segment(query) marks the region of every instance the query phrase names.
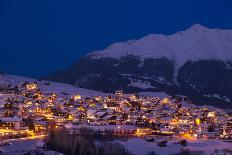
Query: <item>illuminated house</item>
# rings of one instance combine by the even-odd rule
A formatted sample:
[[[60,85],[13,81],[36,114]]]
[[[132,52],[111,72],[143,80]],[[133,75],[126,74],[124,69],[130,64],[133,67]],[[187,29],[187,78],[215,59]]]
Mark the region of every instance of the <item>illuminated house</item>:
[[[231,120],[228,122],[227,123],[225,126],[225,131],[227,135],[232,135],[232,120]]]
[[[26,83],[26,87],[28,91],[38,90],[36,89],[38,89],[38,85],[35,83],[28,83],[27,85]]]
[[[214,112],[208,112],[207,117],[215,117],[216,113]]]
[[[116,125],[117,123],[117,119],[116,121],[117,117],[116,115],[106,115],[103,119],[108,122],[109,125]]]
[[[95,119],[96,118],[94,114],[98,111],[93,109],[88,109],[87,112],[87,118],[90,119]]]
[[[3,117],[5,118],[0,118],[0,127],[3,128],[7,128],[5,129],[9,128],[13,129],[18,130],[21,128],[22,118],[16,117]]]
[[[119,105],[115,102],[109,102],[108,101],[107,106],[108,109],[117,110],[118,107],[119,109]]]
[[[10,102],[6,103],[5,102],[4,107],[6,109],[14,109],[16,107],[14,103],[8,103]]]
[[[39,132],[44,131],[46,130],[48,126],[48,122],[46,121],[35,121],[34,124],[35,128],[35,132]]]
[[[163,98],[160,102],[164,104],[166,104],[170,103],[170,99],[168,98]]]
[[[129,97],[131,101],[133,101],[137,100],[137,96],[133,94],[134,95],[132,95]]]
[[[95,96],[94,99],[99,102],[100,102],[104,99],[100,96]]]
[[[74,96],[73,97],[74,101],[81,100],[82,97],[78,94]]]
[[[119,97],[123,97],[123,90],[116,90],[115,93],[115,95]]]

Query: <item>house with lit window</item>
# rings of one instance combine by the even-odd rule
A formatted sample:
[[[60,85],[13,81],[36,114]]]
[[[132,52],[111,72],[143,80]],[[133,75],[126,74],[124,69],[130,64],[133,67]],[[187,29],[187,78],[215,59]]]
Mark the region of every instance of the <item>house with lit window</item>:
[[[22,125],[22,118],[16,116],[14,117],[6,117],[0,118],[0,127],[2,128],[9,129],[13,129],[17,130],[21,129]]]

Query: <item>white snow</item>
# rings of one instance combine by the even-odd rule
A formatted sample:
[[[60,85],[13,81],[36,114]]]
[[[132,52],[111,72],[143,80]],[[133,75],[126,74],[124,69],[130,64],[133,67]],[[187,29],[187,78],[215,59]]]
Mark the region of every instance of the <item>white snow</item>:
[[[138,138],[133,138],[131,139],[130,139],[126,142],[119,142],[122,144],[130,151],[135,155],[143,155],[148,153],[152,151],[156,152],[157,155],[169,155],[172,153],[179,153],[182,148],[189,149],[192,151],[202,151],[206,154],[204,155],[211,155],[215,150],[216,149],[220,150],[227,149],[232,149],[232,143],[229,143],[218,140],[214,140],[196,141],[189,141],[187,147],[183,147],[179,144],[174,144],[174,142],[173,140],[168,142],[167,145],[167,147],[161,147],[157,146],[157,141],[161,141],[163,140],[155,139],[155,142],[147,142],[146,140]]]
[[[139,80],[134,82],[133,82],[127,86],[130,86],[143,89],[153,88],[157,88],[153,86],[148,82],[144,82]]]
[[[0,76],[0,84],[2,85],[7,84],[16,85],[23,82],[27,81],[30,82],[37,81],[37,80],[30,78],[29,78],[18,76],[11,75],[5,74],[1,75]]]
[[[187,148],[193,151],[204,151],[207,155],[211,155],[215,150],[216,149],[220,150],[227,149],[232,149],[232,143],[220,141],[221,140],[206,140],[204,141],[196,141],[190,142],[189,146]]]
[[[226,96],[221,96],[217,94],[207,94],[203,96],[207,97],[211,98],[209,97],[217,98],[221,100],[223,100],[227,102],[231,102],[230,98]]]
[[[175,145],[174,147],[170,147],[170,145],[167,150],[167,147],[161,147],[157,146],[156,142],[147,142],[146,140],[138,138],[133,138],[131,139],[130,139],[126,142],[121,142],[127,149],[135,155],[145,155],[150,152],[152,151],[156,152],[157,155],[169,155],[171,153],[175,153],[179,152],[179,151],[181,147],[180,145]]]
[[[71,95],[76,94],[81,94],[83,96],[89,96],[87,97],[102,95],[100,96],[105,96],[109,94],[107,94],[102,92],[86,89],[77,87],[67,84],[53,82],[49,82],[52,84],[48,85],[40,85],[40,89],[46,92],[54,92],[60,94],[58,95],[62,95],[62,92],[65,92]]]
[[[141,92],[137,94],[139,94],[139,95],[152,97],[156,97],[163,98],[171,96],[164,92]]]
[[[1,149],[3,152],[3,154],[10,155],[16,155],[23,154],[23,150],[24,152],[27,151],[32,150],[36,148],[36,143],[39,141],[41,141],[41,138],[37,138],[39,139],[22,139],[12,140],[8,140],[8,141],[13,144],[12,145],[8,145],[8,146],[1,147]]]
[[[20,155],[25,154],[31,151],[33,152],[33,150],[40,150],[41,154],[46,155],[62,155],[64,154],[60,153],[50,150],[46,150],[38,149],[38,144],[42,144],[42,138],[36,138],[30,137],[32,138],[25,138],[9,140],[7,141],[13,144],[12,145],[4,146],[0,148],[0,149],[3,153],[1,154],[8,155]]]
[[[109,57],[118,58],[130,54],[138,56],[142,58],[159,58],[166,57],[170,59],[175,61],[177,67],[179,67],[189,60],[193,61],[202,60],[216,59],[226,61],[232,60],[232,30],[210,29],[198,24],[196,24],[184,31],[178,32],[172,35],[153,34],[149,35],[137,40],[132,40],[125,42],[114,43],[104,50],[96,51],[88,55],[92,58],[95,59],[102,57]]]
[[[70,128],[88,128],[93,129],[97,131],[98,130],[102,131],[109,130],[115,130],[113,131],[122,130],[120,131],[125,130],[135,130],[139,127],[137,127],[133,125],[70,125],[72,124],[68,125],[65,127]]]
[[[39,89],[45,92],[46,93],[52,92],[57,93],[57,94],[62,96],[64,92],[71,95],[76,94],[80,94],[84,96],[90,96],[88,97],[99,95],[104,96],[108,95],[107,94],[97,91],[85,89],[77,87],[67,84],[59,83],[55,82],[45,81],[39,81],[36,79],[24,77],[12,75],[3,74],[5,75],[0,75],[0,85],[4,85],[8,84],[15,85],[21,84],[26,81],[29,82],[37,82],[39,85]],[[44,83],[49,82],[50,84],[51,85],[47,85]]]
[[[31,78],[24,77],[12,75],[8,75],[6,74],[4,75],[0,75],[0,85],[4,84],[8,84],[15,85],[20,84],[26,81],[31,82],[36,82],[39,84],[39,88],[43,91],[48,93],[51,92],[57,93],[59,96],[63,96],[63,93],[61,92],[65,92],[70,95],[79,94],[83,96],[89,96],[87,97],[98,96],[107,96],[110,94],[97,91],[81,88],[77,87],[67,84],[60,83],[47,81],[39,81],[35,79]],[[147,96],[156,97],[161,97],[161,98],[169,96],[169,95],[163,92],[140,92],[139,94]],[[3,102],[6,97],[11,96],[10,94],[0,94],[0,102]],[[49,82],[51,84],[49,85],[45,85],[45,82]],[[145,86],[147,87],[150,85],[147,82]],[[127,94],[130,95],[132,94]]]

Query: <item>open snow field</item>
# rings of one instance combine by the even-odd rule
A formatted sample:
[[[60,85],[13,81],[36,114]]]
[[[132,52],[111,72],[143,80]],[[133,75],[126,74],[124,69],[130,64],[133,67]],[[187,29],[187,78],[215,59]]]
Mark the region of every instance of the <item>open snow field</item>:
[[[35,149],[36,147],[37,142],[41,141],[41,138],[34,139],[30,139],[27,138],[23,139],[9,140],[8,142],[12,143],[12,145],[5,146],[1,146],[0,149],[3,153],[3,155],[20,155],[26,152],[27,151]]]
[[[175,144],[176,140],[171,140],[167,143],[167,147],[161,147],[157,146],[157,142],[165,139],[161,138],[155,138],[155,142],[147,142],[145,139],[141,138],[132,138],[127,141],[117,141],[124,145],[129,151],[135,155],[146,155],[150,152],[153,151],[158,155],[169,155],[173,153],[178,153],[183,148],[188,149],[195,152],[201,152],[201,154],[199,155],[212,155],[212,154],[216,149],[218,150],[222,150],[227,149],[232,150],[232,143],[229,143],[218,140],[206,140],[202,141],[198,140],[192,141],[188,141],[188,146],[184,147],[179,144]],[[1,146],[0,149],[3,153],[3,155],[19,155],[24,153],[28,151],[36,149],[37,144],[43,139],[41,138],[30,139],[28,138],[24,138],[22,139],[10,140],[11,144],[13,145],[5,146]]]
[[[135,155],[145,155],[150,152],[153,151],[158,155],[169,155],[172,153],[178,153],[183,148],[190,149],[191,151],[198,152],[204,151],[203,155],[210,155],[217,149],[219,150],[228,149],[232,150],[232,143],[229,143],[217,140],[213,140],[197,141],[187,141],[189,142],[187,146],[185,147],[184,147],[179,144],[175,144],[172,142],[167,143],[168,146],[166,147],[159,147],[156,142],[147,142],[146,140],[138,138],[133,138],[125,142],[121,142],[125,147]]]

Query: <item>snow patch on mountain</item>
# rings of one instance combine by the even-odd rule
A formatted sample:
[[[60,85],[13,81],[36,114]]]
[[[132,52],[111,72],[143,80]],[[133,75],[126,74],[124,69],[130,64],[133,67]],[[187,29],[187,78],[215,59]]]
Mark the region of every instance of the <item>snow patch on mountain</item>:
[[[213,98],[211,97],[215,98],[226,101],[227,102],[231,102],[230,98],[226,96],[221,96],[217,94],[207,94],[203,96],[211,98]]]
[[[130,86],[143,89],[155,88],[157,87],[152,86],[149,82],[145,82],[140,80],[133,82],[127,86]]]
[[[105,57],[120,58],[121,56],[132,55],[138,56],[142,58],[160,58],[165,57],[169,59],[174,61],[178,67],[182,66],[185,62],[190,61],[205,60],[218,59],[216,60],[231,61],[232,59],[232,30],[210,29],[198,24],[196,24],[186,30],[178,32],[172,35],[153,34],[149,35],[137,40],[131,40],[124,42],[114,43],[104,50],[96,51],[87,55],[94,59]]]
[[[139,92],[138,94],[142,96],[156,97],[162,98],[169,97],[171,96],[164,92]]]

